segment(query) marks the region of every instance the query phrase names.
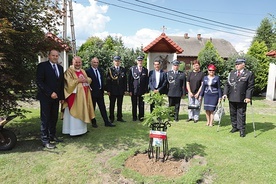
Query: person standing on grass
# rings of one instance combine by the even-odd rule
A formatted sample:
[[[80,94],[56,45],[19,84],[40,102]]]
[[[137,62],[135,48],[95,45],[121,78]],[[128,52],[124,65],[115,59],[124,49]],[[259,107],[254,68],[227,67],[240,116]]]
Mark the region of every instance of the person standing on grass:
[[[254,74],[250,71],[246,69],[245,68],[245,59],[237,59],[235,62],[235,70],[231,71],[228,76],[228,78],[225,84],[224,91],[223,99],[224,99],[228,98],[229,102],[230,116],[232,125],[232,129],[230,132],[232,133],[240,131],[240,137],[245,137],[246,133],[245,132],[246,110],[248,102],[249,103],[251,103],[252,96],[254,88]]]
[[[153,64],[154,64],[154,70],[151,70],[149,73],[149,87],[150,91],[153,91],[154,93],[167,94],[167,77],[165,72],[160,69],[160,64],[161,66],[160,60],[156,59]],[[152,112],[154,108],[154,104],[150,104],[150,112]]]
[[[57,138],[56,133],[56,126],[58,118],[59,102],[63,104],[64,98],[64,78],[63,67],[58,64],[59,52],[56,50],[50,50],[48,57],[48,61],[43,62],[39,63],[37,67],[36,78],[36,82],[38,89],[37,99],[40,101],[40,108],[41,130],[40,128],[41,134],[41,139],[43,146],[49,149],[52,149],[56,147],[52,142],[61,142],[62,140]]]
[[[208,67],[208,75],[204,77],[202,87],[199,98],[200,102],[204,96],[204,109],[206,112],[206,117],[207,121],[206,126],[213,126],[214,116],[214,112],[219,102],[221,101],[222,93],[220,85],[220,80],[219,76],[216,76],[215,73],[216,68],[215,65],[211,64]]]
[[[200,111],[201,104],[199,100],[199,96],[202,86],[202,82],[204,77],[204,73],[200,70],[200,63],[198,60],[194,60],[193,63],[193,71],[188,74],[187,79],[187,83],[186,83],[188,94],[189,105],[196,105],[200,108],[194,109],[188,109],[188,117],[187,122],[192,121],[194,121],[194,123],[197,123],[199,119]]]
[[[136,61],[138,65],[130,67],[128,78],[129,89],[129,93],[131,97],[132,109],[132,115],[133,121],[137,121],[137,104],[139,113],[138,116],[139,121],[143,121],[144,117],[144,106],[145,104],[143,100],[143,95],[148,92],[148,84],[149,80],[148,73],[148,69],[144,67],[143,66],[143,59],[145,59],[141,56],[138,56]]]
[[[65,102],[62,107],[63,113],[64,111],[62,134],[68,134],[71,136],[75,136],[85,134],[87,131],[87,123],[91,123],[91,119],[95,118],[94,110],[91,96],[90,91],[91,90],[89,84],[93,81],[87,75],[85,71],[82,68],[82,60],[78,55],[73,58],[72,64],[65,72],[64,76],[65,80],[65,85],[64,89],[65,97]]]
[[[184,73],[180,71],[179,70],[179,66],[180,62],[176,60],[172,62],[173,66],[171,71],[167,72],[168,88],[168,95],[167,93],[169,100],[169,106],[175,106],[174,115],[174,119],[177,123],[179,120],[179,113],[181,97],[185,95],[186,85],[186,78]]]
[[[91,66],[90,68],[86,70],[87,76],[91,78],[93,82],[90,85],[92,92],[91,92],[94,110],[96,107],[96,103],[97,103],[102,117],[104,121],[106,127],[114,127],[115,125],[111,123],[110,122],[108,118],[105,104],[104,97],[104,74],[103,70],[99,68],[99,60],[97,57],[93,57],[91,60]],[[93,119],[92,120],[92,127],[97,128],[98,126],[96,120],[96,118],[95,118]]]
[[[108,94],[110,102],[109,110],[110,116],[109,116],[111,124],[112,123],[113,123],[115,118],[114,113],[116,99],[117,101],[117,121],[121,122],[125,122],[125,120],[123,120],[122,107],[124,94],[127,92],[127,76],[125,68],[121,66],[121,57],[116,55],[113,59],[113,66],[109,68],[108,67],[106,82],[106,90]]]

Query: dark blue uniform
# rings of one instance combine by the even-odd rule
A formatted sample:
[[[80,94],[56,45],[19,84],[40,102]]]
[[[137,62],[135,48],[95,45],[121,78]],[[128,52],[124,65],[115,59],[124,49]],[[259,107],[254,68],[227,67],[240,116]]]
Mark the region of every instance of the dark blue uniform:
[[[244,102],[245,98],[251,99],[254,88],[254,76],[252,72],[248,70],[244,69],[240,75],[239,77],[236,70],[231,71],[229,75],[226,83],[224,89],[224,95],[227,95],[229,102],[230,115],[233,129],[232,128],[232,132],[240,130],[242,136],[246,135],[245,134],[245,129],[246,111],[247,103]]]
[[[185,96],[186,82],[186,78],[184,73],[180,71],[176,71],[172,70],[168,72],[167,71],[168,90],[169,106],[175,106],[175,112],[174,117],[177,122],[179,119],[179,111],[181,98],[184,94]]]
[[[138,66],[134,66],[130,68],[128,77],[129,91],[131,94],[132,108],[132,112],[133,120],[136,121],[137,119],[137,104],[138,106],[139,115],[138,116],[139,120],[143,120],[144,116],[144,103],[142,95],[143,95],[148,92],[148,81],[149,83],[148,71],[149,70],[144,67],[141,67],[140,72]]]
[[[116,99],[117,101],[117,119],[118,121],[122,121],[122,106],[124,93],[127,91],[127,77],[125,68],[120,66],[118,71],[113,65],[112,67],[108,68],[106,80],[106,91],[111,93],[110,94],[109,98],[110,100],[110,105],[109,110],[110,116],[109,116],[111,123],[114,122],[114,113]]]

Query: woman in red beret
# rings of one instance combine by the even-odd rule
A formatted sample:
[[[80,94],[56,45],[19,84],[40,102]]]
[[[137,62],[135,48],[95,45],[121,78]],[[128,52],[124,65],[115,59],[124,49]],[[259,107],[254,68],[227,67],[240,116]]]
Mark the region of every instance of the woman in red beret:
[[[215,73],[216,68],[215,65],[211,64],[208,67],[208,75],[204,77],[199,99],[201,100],[204,96],[204,109],[206,112],[206,117],[207,121],[206,125],[209,126],[213,126],[214,114],[214,110],[215,110],[218,103],[221,99],[222,95],[220,84],[220,80],[219,76],[216,76]]]

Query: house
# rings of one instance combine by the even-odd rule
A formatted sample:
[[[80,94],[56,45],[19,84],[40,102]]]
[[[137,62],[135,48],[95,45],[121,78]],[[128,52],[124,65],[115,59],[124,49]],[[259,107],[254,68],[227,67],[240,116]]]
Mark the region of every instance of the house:
[[[223,39],[219,39],[207,38],[202,37],[201,34],[197,34],[197,37],[189,37],[188,33],[185,33],[184,36],[168,36],[164,33],[163,33],[142,50],[145,51],[143,52],[150,53],[163,53],[163,57],[162,55],[161,58],[168,56],[169,61],[174,58],[185,63],[186,69],[187,70],[189,70],[191,66],[191,62],[196,59],[200,51],[204,48],[207,41],[211,41],[221,57],[225,60],[226,60],[232,55],[237,54],[237,52],[230,42]],[[173,54],[172,53],[173,51],[177,51],[175,53],[175,57],[170,57],[169,59],[169,53]]]
[[[45,49],[48,51],[52,49],[56,49],[59,51],[60,51],[59,61],[58,61],[63,67],[65,71],[67,69],[69,65],[68,58],[68,53],[71,49],[71,47],[61,39],[54,34],[52,33],[47,33],[45,36],[45,41],[48,42],[48,47],[50,47]],[[44,53],[40,52],[38,55],[38,63],[49,60],[48,59],[48,53]]]
[[[269,100],[273,101],[276,100],[276,72],[275,74],[276,69],[276,65],[274,63],[270,63],[269,70],[267,86],[266,95],[266,99]],[[271,57],[276,58],[276,50],[273,50],[271,51],[266,54],[266,56],[270,56]]]
[[[147,46],[142,50],[146,53],[148,53],[147,63],[147,67],[149,70],[153,70],[153,63],[155,59],[161,60],[161,69],[165,71],[170,70],[172,66],[172,61],[177,59],[177,54],[182,53],[183,51],[183,49],[179,46],[171,39],[164,33],[161,34],[161,35],[154,40]]]

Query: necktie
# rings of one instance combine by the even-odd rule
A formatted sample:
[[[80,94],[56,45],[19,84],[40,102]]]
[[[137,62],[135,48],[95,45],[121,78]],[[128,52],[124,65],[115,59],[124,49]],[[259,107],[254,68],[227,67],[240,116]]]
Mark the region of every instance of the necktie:
[[[99,90],[100,89],[101,89],[100,79],[99,78],[98,71],[99,70],[95,69],[95,74],[98,81]]]
[[[239,78],[240,74],[240,71],[238,71],[237,75]]]
[[[55,73],[56,77],[58,77],[58,73],[56,67],[56,66],[57,65],[53,64],[53,69]]]

